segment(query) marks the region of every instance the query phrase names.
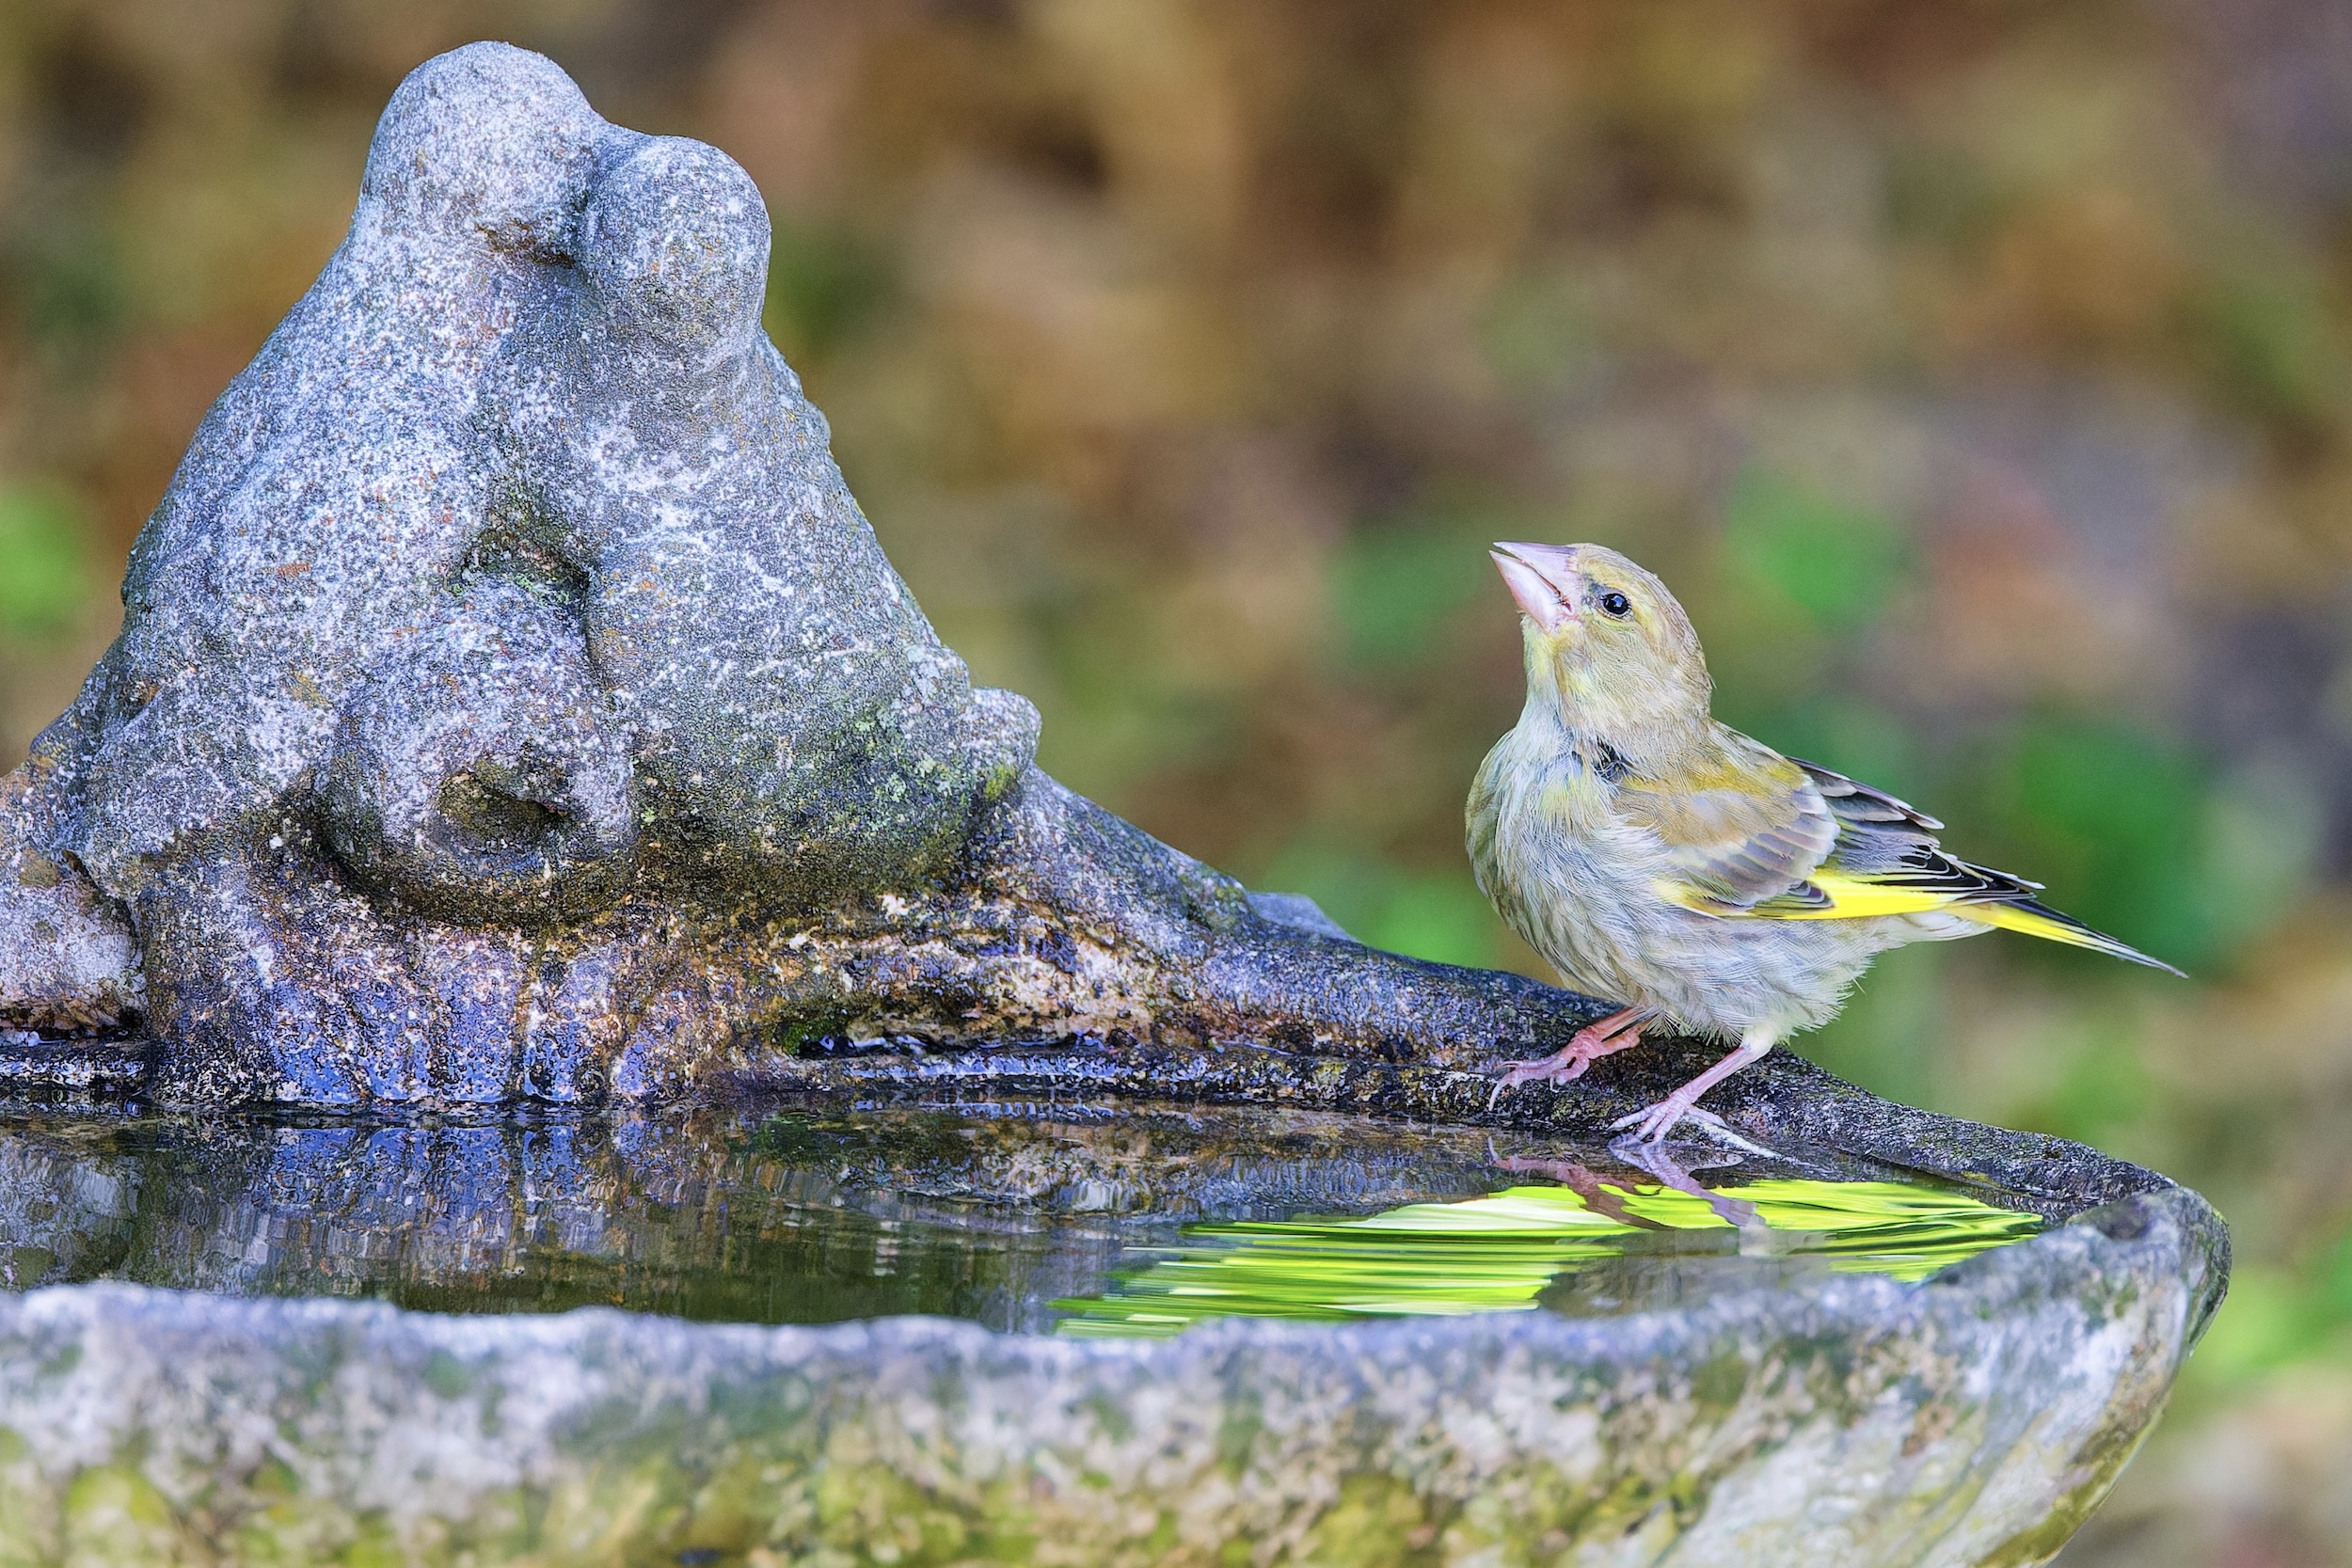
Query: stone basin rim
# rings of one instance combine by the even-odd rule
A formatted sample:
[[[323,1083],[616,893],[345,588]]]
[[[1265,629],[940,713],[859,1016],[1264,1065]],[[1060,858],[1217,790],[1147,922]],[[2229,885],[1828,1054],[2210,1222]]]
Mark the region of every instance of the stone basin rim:
[[[2160,1404],[2200,1289],[2212,1291],[2210,1208],[2175,1187],[2122,1200],[2135,1224],[2067,1226],[1981,1254],[1919,1284],[1838,1274],[1805,1291],[1736,1291],[1677,1310],[1577,1319],[1538,1310],[1327,1325],[1229,1319],[1146,1343],[1009,1334],[952,1319],[911,1315],[814,1326],[696,1323],[596,1307],[553,1315],[457,1316],[326,1298],[231,1298],[103,1281],[0,1297],[0,1491],[37,1519],[70,1516],[76,1495],[147,1497],[228,1561],[278,1528],[354,1530],[385,1516],[412,1542],[490,1528],[520,1497],[570,1537],[612,1518],[604,1497],[624,1481],[676,1500],[669,1517],[736,1528],[720,1480],[752,1475],[753,1525],[779,1531],[828,1477],[982,1532],[1009,1510],[1104,1560],[1135,1560],[1134,1506],[1184,1516],[1210,1544],[1351,1517],[1345,1499],[1369,1488],[1400,1516],[1365,1544],[1410,1547],[1433,1528],[1539,1521],[1546,1491],[1636,1498],[1635,1518],[1571,1514],[1576,1540],[1618,1540],[1641,1525],[1675,1560],[1865,1568],[2017,1565],[2047,1560],[2104,1494]],[[704,1541],[657,1518],[622,1519],[636,1560],[685,1560]],[[1824,1521],[1806,1500],[1821,1485],[1848,1513]],[[1103,1491],[1069,1486],[1082,1470],[1105,1476]],[[887,1516],[867,1521],[864,1539],[890,1539]],[[977,1548],[957,1560],[1029,1560]],[[151,1560],[121,1549],[93,1560]]]

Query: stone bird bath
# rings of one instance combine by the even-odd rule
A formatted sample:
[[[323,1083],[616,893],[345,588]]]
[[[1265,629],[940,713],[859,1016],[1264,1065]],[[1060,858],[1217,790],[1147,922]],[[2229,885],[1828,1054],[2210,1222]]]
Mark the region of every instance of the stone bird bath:
[[[23,1101],[301,1115],[304,1126],[599,1124],[682,1104],[1167,1099],[1359,1116],[1366,1149],[1400,1123],[1485,1124],[1519,1146],[1586,1139],[1693,1069],[1671,1044],[1486,1107],[1488,1064],[1553,1050],[1597,1005],[1519,977],[1426,964],[1359,946],[1303,900],[1251,893],[1062,788],[1034,768],[1035,709],[972,683],[899,582],[829,455],[827,427],[759,326],[770,231],[758,191],[722,152],[607,125],[548,60],[485,43],[428,62],[401,86],[376,132],[350,234],[317,282],[212,410],[132,555],[121,637],[0,794],[0,1087]],[[1972,1126],[1879,1101],[1785,1055],[1726,1085],[1716,1104],[1739,1132],[1796,1160],[1865,1161],[1967,1186],[2045,1216],[2051,1227],[1915,1284],[1835,1273],[1587,1320],[1543,1311],[1331,1327],[1228,1321],[1153,1345],[1086,1343],[915,1316],[826,1327],[731,1326],[614,1313],[469,1317],[47,1279],[207,1276],[77,1263],[46,1215],[106,1208],[110,1167],[0,1156],[0,1234],[30,1259],[0,1303],[0,1562],[306,1560],[573,1562],[2030,1563],[2055,1553],[2143,1435],[2226,1283],[2227,1232],[2195,1194],[2075,1145]]]

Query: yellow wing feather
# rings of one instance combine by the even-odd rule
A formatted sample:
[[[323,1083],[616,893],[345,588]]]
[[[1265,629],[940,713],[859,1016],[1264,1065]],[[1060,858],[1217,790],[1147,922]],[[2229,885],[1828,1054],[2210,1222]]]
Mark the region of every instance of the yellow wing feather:
[[[1920,913],[1949,908],[1958,896],[1950,892],[1875,883],[1866,879],[1818,870],[1798,885],[1815,895],[1804,900],[1793,895],[1748,908],[1734,908],[1708,898],[1678,880],[1659,879],[1652,886],[1661,897],[1681,907],[1721,917],[1780,920],[1844,920]]]
[[[1786,920],[1840,920],[1908,915],[1939,911],[1983,925],[2106,954],[2180,975],[2182,972],[2071,917],[2024,898],[1986,898],[1982,893],[1921,888],[1828,871],[1817,871],[1805,884],[1818,896],[1806,901],[1793,897],[1734,911],[1692,898],[1681,889],[1661,882],[1657,891],[1672,902],[1723,918]]]
[[[1762,909],[1753,911],[1760,917],[1782,919],[1849,919],[1912,914],[1951,908],[1960,896],[1951,892],[1877,882],[1870,879],[1820,870],[1806,880],[1825,897],[1827,904],[1785,910]]]

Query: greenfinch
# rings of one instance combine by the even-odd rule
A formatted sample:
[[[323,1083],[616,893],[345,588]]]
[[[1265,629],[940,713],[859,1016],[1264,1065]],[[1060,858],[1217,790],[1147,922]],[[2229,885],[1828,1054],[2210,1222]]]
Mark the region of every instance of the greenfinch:
[[[2169,966],[2036,900],[2041,885],[1952,858],[1937,845],[1942,824],[1892,797],[1816,765],[1791,759],[1713,719],[1705,655],[1687,615],[1658,577],[1603,546],[1497,545],[1491,554],[1521,612],[1527,698],[1518,723],[1485,758],[1467,802],[1468,847],[1478,883],[1502,915],[1575,990],[1623,1003],[1547,1058],[1511,1063],[1493,1093],[1530,1082],[1575,1080],[1597,1058],[1636,1044],[1652,1024],[1731,1042],[1729,1054],[1661,1101],[1613,1125],[1654,1145],[1687,1118],[1725,1139],[1732,1135],[1698,1101],[1707,1090],[1800,1031],[1827,1022],[1876,954],[1896,946],[2007,928],[2169,970]]]

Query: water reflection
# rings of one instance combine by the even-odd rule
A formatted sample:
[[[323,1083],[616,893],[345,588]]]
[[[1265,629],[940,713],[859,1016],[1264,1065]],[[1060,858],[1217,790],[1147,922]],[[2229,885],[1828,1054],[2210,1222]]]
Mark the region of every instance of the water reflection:
[[[1449,1291],[1457,1310],[1544,1303],[1575,1312],[1628,1310],[1677,1277],[1682,1290],[1744,1288],[1788,1275],[1788,1181],[1884,1182],[1898,1174],[1852,1161],[1738,1159],[1693,1172],[1524,1137],[1498,1148],[1484,1135],[1331,1116],[1125,1104],[1116,1107],[959,1105],[841,1109],[781,1106],[605,1120],[513,1119],[473,1124],[15,1112],[0,1121],[0,1286],[16,1290],[105,1277],[234,1293],[354,1295],[443,1311],[551,1311],[599,1304],[722,1322],[815,1323],[897,1313],[938,1313],[1026,1332],[1146,1325],[1137,1305],[1190,1267],[1273,1271],[1285,1257],[1327,1283],[1336,1259],[1420,1281],[1421,1304],[1346,1310],[1419,1310]],[[1975,1203],[1971,1222],[1997,1241],[2030,1230],[2030,1215]],[[1948,1220],[1956,1195],[1909,1184],[1879,1194],[1913,1194]],[[1545,1235],[1498,1247],[1493,1220],[1526,1230],[1531,1213]],[[1270,1307],[1298,1306],[1296,1268]]]
[[[1073,1315],[1063,1330],[1089,1336],[1160,1336],[1212,1318],[1237,1316],[1332,1322],[1380,1316],[1442,1316],[1537,1307],[1552,1286],[1604,1262],[1639,1276],[1647,1264],[1698,1248],[1728,1256],[1736,1267],[1698,1273],[1669,1268],[1677,1293],[1641,1291],[1644,1306],[1682,1305],[1693,1282],[1723,1290],[1753,1287],[1758,1276],[1739,1267],[1758,1257],[1794,1261],[1760,1275],[1777,1289],[1821,1272],[1874,1273],[1912,1281],[2040,1229],[2038,1216],[1994,1207],[1972,1196],[1903,1182],[1770,1179],[1718,1193],[1688,1184],[1602,1181],[1590,1199],[1574,1186],[1517,1187],[1482,1198],[1414,1205],[1367,1217],[1232,1223],[1191,1227],[1189,1243],[1143,1269],[1125,1272],[1101,1295],[1058,1304]],[[1602,1306],[1590,1292],[1562,1292],[1551,1304]]]

